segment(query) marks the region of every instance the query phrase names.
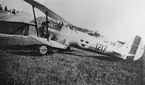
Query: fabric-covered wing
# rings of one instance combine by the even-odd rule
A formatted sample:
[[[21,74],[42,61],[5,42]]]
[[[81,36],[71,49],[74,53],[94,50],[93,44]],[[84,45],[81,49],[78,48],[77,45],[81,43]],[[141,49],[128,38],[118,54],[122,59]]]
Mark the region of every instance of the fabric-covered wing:
[[[4,34],[0,34],[0,43],[1,41],[0,47],[7,46],[12,46],[21,45],[19,46],[26,45],[24,46],[29,45],[44,44],[49,46],[61,49],[66,49],[67,47],[67,46],[54,41],[49,41],[48,43],[47,39],[35,36],[28,36],[14,35]]]
[[[64,19],[58,15],[54,12],[43,5],[33,0],[23,0],[25,1],[31,5],[35,7],[41,11],[42,11],[45,15],[47,11],[49,17],[55,20],[60,21],[66,23],[70,23],[68,22]]]
[[[67,21],[63,18],[48,8],[41,4],[33,0],[23,0],[25,1],[31,5],[35,7],[41,11],[42,11],[45,15],[47,11],[49,17],[53,19],[64,23],[65,24],[69,25],[69,26],[74,28],[80,31],[85,32],[89,32],[89,30],[87,29],[76,26]]]
[[[67,46],[58,42],[50,40],[48,42],[47,39],[35,36],[30,36],[31,38],[36,40],[45,44],[56,48],[65,49],[67,48]]]

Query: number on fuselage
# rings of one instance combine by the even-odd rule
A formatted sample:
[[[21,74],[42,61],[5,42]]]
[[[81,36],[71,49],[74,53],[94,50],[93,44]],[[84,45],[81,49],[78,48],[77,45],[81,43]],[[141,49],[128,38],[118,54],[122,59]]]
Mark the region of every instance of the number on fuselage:
[[[107,48],[107,46],[105,45],[99,44],[101,43],[96,43],[96,45],[92,46],[87,45],[91,42],[87,41],[86,41],[82,39],[80,40],[81,42],[81,46],[85,48],[89,48],[90,49],[101,52],[105,52]]]
[[[108,48],[107,47],[106,45],[101,45],[103,44],[96,43],[96,45],[95,50],[101,52],[106,52],[104,51]]]

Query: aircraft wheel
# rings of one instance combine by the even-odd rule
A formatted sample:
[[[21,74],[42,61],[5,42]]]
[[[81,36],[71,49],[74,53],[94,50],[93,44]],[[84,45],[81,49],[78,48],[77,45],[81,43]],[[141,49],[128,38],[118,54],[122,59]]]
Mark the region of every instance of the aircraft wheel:
[[[39,50],[40,54],[44,54],[42,55],[47,54],[48,50],[47,46],[43,45],[39,47]]]

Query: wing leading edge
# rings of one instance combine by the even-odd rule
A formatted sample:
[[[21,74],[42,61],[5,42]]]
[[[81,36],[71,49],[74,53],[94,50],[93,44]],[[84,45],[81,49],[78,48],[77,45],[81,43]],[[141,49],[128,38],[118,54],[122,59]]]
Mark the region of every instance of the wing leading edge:
[[[67,21],[63,18],[51,10],[45,6],[33,0],[23,0],[26,2],[35,7],[45,14],[46,14],[47,11],[47,14],[51,19],[62,22],[65,24],[75,28],[78,30],[82,31],[83,32],[89,32],[89,30],[87,29],[76,26]]]
[[[0,47],[3,46],[19,45],[30,45],[39,44],[43,44],[57,48],[61,49],[65,49],[68,47],[55,41],[49,41],[48,43],[47,39],[42,38],[35,36],[26,36],[16,35],[4,34],[0,34],[0,40],[1,44]]]
[[[48,16],[53,19],[56,20],[66,23],[70,23],[64,19],[60,16],[58,15],[54,12],[43,5],[33,0],[23,0],[26,2],[35,7],[45,14],[46,14],[47,11]]]

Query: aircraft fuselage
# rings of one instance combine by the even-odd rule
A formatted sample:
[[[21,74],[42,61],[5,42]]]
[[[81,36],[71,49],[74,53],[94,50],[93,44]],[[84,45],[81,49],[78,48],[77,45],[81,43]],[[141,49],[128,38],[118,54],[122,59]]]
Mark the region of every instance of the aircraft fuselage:
[[[108,54],[114,53],[113,52],[113,48],[115,48],[115,45],[111,44],[112,42],[111,43],[108,39],[104,39],[106,38],[100,36],[96,37],[90,35],[86,33],[84,33],[80,31],[73,29],[68,28],[70,27],[63,26],[60,31],[56,30],[52,28],[48,28],[48,30],[57,36],[57,41],[61,43],[67,45],[65,46],[72,47],[70,46],[77,48],[87,50],[93,52]]]

